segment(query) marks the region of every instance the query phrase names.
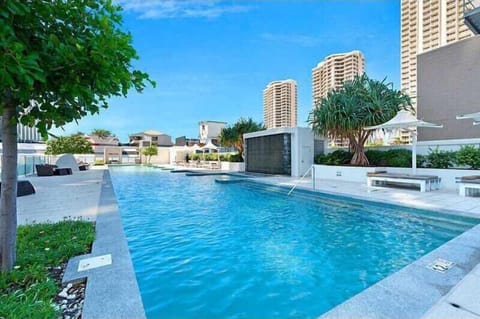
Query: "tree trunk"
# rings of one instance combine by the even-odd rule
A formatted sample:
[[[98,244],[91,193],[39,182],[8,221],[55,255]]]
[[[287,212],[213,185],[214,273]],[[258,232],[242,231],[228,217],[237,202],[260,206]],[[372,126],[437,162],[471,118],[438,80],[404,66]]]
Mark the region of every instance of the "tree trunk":
[[[368,166],[369,164],[368,158],[365,154],[364,149],[364,145],[357,142],[353,142],[352,145],[353,151],[354,153],[352,158],[350,164],[354,165],[363,166]]]
[[[15,263],[16,255],[16,241],[17,219],[16,199],[17,195],[17,129],[16,124],[12,124],[11,120],[16,117],[16,106],[11,104],[4,106],[2,118],[2,142],[3,152],[2,157],[1,180],[2,183],[0,201],[0,243],[1,271],[7,271],[12,270]]]

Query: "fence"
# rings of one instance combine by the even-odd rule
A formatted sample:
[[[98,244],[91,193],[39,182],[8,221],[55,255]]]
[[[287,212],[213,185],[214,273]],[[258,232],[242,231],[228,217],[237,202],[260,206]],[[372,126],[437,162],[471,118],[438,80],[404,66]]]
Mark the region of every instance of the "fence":
[[[18,157],[17,168],[17,174],[20,176],[24,176],[31,175],[35,173],[35,165],[39,164],[52,163],[50,156],[38,155],[19,155]],[[1,160],[0,163],[0,172],[2,168]]]

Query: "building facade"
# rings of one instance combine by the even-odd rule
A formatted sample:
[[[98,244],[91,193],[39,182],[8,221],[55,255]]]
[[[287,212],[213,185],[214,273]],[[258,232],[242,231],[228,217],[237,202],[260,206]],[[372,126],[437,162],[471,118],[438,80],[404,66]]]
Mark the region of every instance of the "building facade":
[[[264,124],[267,129],[281,127],[297,127],[297,85],[296,81],[289,79],[290,80],[274,81],[269,83],[263,92],[264,122]]]
[[[365,71],[365,59],[363,55],[360,51],[356,50],[346,53],[333,54],[327,57],[314,68],[312,70],[312,78],[313,100],[314,108],[317,102],[326,96],[329,91],[336,89],[340,89],[345,81],[353,80],[355,76],[362,75]]]
[[[18,143],[39,143],[43,141],[41,136],[39,132],[36,128],[27,126],[21,124],[17,124],[17,137]],[[2,133],[0,129],[0,142],[2,139]],[[0,120],[1,122],[1,118],[0,116]]]
[[[200,142],[204,144],[208,144],[206,143],[211,142],[217,146],[219,143],[219,137],[221,132],[223,128],[225,128],[227,124],[226,122],[214,121],[203,121],[199,122],[199,134]]]
[[[129,137],[129,145],[139,147],[148,147],[153,145],[158,146],[168,147],[173,146],[172,139],[169,135],[153,130],[148,130],[143,132],[132,134]]]
[[[476,36],[418,55],[418,117],[427,121],[444,125],[441,129],[420,128],[418,134],[418,141],[434,141],[480,139],[480,126],[474,126],[472,120],[457,120],[456,115],[480,112],[480,91],[478,85],[480,78],[480,36]]]
[[[464,24],[463,13],[463,1],[458,0],[401,0],[401,90],[408,94],[412,99],[413,106],[416,107],[417,97],[417,55],[427,51],[471,37],[473,34],[468,27]]]

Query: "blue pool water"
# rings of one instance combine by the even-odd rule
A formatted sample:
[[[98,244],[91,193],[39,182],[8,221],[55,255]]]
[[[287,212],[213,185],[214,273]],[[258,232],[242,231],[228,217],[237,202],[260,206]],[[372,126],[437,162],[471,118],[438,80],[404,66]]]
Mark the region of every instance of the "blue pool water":
[[[250,183],[220,184],[214,182],[214,177],[188,177],[151,168],[121,167],[110,170],[144,305],[149,318],[314,318],[456,236],[473,226],[478,220],[354,201],[339,200],[332,197],[295,192],[293,196],[285,196],[286,191]]]

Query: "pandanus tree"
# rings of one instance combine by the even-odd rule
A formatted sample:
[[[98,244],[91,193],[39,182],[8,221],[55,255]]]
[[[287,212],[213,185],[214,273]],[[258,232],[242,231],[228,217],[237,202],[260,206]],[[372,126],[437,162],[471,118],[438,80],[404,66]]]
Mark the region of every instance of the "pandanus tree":
[[[2,183],[0,205],[0,266],[3,271],[11,270],[15,262],[16,251],[15,247],[17,219],[16,212],[17,178],[17,123],[37,128],[44,138],[48,138],[48,130],[80,119],[88,114],[96,114],[103,108],[108,108],[110,98],[117,96],[127,96],[130,89],[141,92],[149,82],[154,85],[146,73],[136,70],[131,62],[139,57],[132,45],[132,38],[122,25],[121,7],[113,4],[111,0],[48,0],[20,1],[0,0],[0,113],[2,117],[2,142],[3,148],[1,178]]]
[[[221,145],[229,147],[234,147],[244,158],[244,149],[243,136],[244,134],[259,131],[265,129],[262,123],[255,122],[252,118],[245,119],[241,118],[233,125],[227,127],[221,130],[220,137],[220,141]]]
[[[393,118],[400,109],[412,110],[410,98],[402,92],[393,88],[393,84],[384,80],[380,81],[369,78],[365,73],[361,76],[356,77],[351,81],[345,82],[342,88],[328,93],[326,97],[317,101],[315,109],[311,112],[308,120],[311,125],[314,132],[332,138],[337,138],[348,139],[351,151],[354,153],[350,163],[353,165],[366,166],[370,163],[364,152],[364,147],[366,142],[372,133],[372,131],[364,130],[365,127],[379,125]]]

